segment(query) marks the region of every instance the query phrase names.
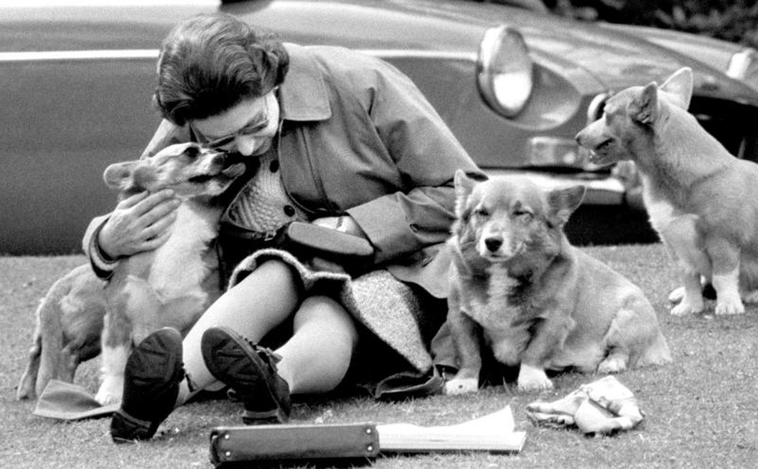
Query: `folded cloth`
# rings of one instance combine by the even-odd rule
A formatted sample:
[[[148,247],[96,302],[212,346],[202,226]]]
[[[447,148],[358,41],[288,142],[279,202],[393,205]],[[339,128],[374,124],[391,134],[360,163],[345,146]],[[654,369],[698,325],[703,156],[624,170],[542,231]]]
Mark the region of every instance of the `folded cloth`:
[[[556,428],[574,426],[578,427],[583,433],[607,434],[621,430],[628,430],[633,428],[643,420],[643,416],[631,391],[623,385],[613,376],[608,376],[588,384],[581,385],[579,389],[559,400],[551,403],[537,402],[532,403],[527,406],[527,416],[533,424]]]
[[[83,387],[69,383],[56,380],[51,380],[40,395],[33,413],[38,416],[60,420],[72,421],[93,418],[106,417],[111,415],[119,408],[120,403],[103,406]]]

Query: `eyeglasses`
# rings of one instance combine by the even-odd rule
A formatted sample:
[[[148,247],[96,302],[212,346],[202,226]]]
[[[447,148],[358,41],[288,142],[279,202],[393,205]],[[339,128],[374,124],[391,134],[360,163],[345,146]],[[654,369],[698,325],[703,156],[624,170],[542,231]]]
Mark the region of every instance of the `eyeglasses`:
[[[268,127],[270,123],[269,116],[269,110],[271,106],[271,99],[275,99],[275,94],[272,92],[264,95],[264,106],[262,114],[259,119],[248,123],[242,128],[231,134],[203,143],[203,146],[210,149],[220,150],[233,142],[237,137],[253,137]],[[196,133],[201,134],[195,130]]]

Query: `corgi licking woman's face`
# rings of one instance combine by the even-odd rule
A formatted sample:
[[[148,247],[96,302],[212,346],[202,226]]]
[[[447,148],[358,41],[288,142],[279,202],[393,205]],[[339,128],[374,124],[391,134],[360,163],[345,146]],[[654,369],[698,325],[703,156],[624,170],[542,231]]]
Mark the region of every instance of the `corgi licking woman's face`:
[[[109,187],[121,191],[124,196],[143,191],[156,192],[162,189],[172,188],[178,197],[185,199],[200,196],[217,196],[224,192],[236,178],[244,173],[245,167],[239,158],[216,150],[209,149],[196,143],[183,143],[169,146],[162,150],[152,157],[112,164],[104,171],[104,180]]]

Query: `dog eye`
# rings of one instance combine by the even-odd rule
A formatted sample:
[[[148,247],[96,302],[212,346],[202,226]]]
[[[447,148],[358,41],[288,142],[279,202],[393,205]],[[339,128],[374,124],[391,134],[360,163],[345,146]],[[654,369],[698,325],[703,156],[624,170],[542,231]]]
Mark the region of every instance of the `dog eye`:
[[[527,220],[531,219],[533,215],[531,211],[523,209],[518,209],[513,212],[513,216]]]
[[[485,217],[489,215],[489,211],[485,208],[484,207],[480,207],[473,211],[476,216]]]

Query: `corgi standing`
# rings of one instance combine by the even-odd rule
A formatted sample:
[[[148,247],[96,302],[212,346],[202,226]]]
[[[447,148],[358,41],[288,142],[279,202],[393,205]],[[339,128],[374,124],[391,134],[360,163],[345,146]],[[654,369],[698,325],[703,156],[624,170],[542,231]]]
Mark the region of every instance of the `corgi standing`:
[[[577,136],[577,141],[592,152],[592,161],[599,164],[609,164],[621,160],[630,160],[636,163],[643,184],[643,197],[652,225],[659,234],[680,274],[684,292],[681,302],[672,309],[674,316],[702,312],[705,306],[702,291],[701,278],[714,287],[717,297],[715,313],[719,315],[738,314],[745,312],[743,301],[758,302],[758,165],[732,156],[720,143],[703,129],[688,109],[693,89],[692,70],[682,67],[659,86],[655,83],[626,89],[611,97],[606,103],[603,117],[585,128]]]

